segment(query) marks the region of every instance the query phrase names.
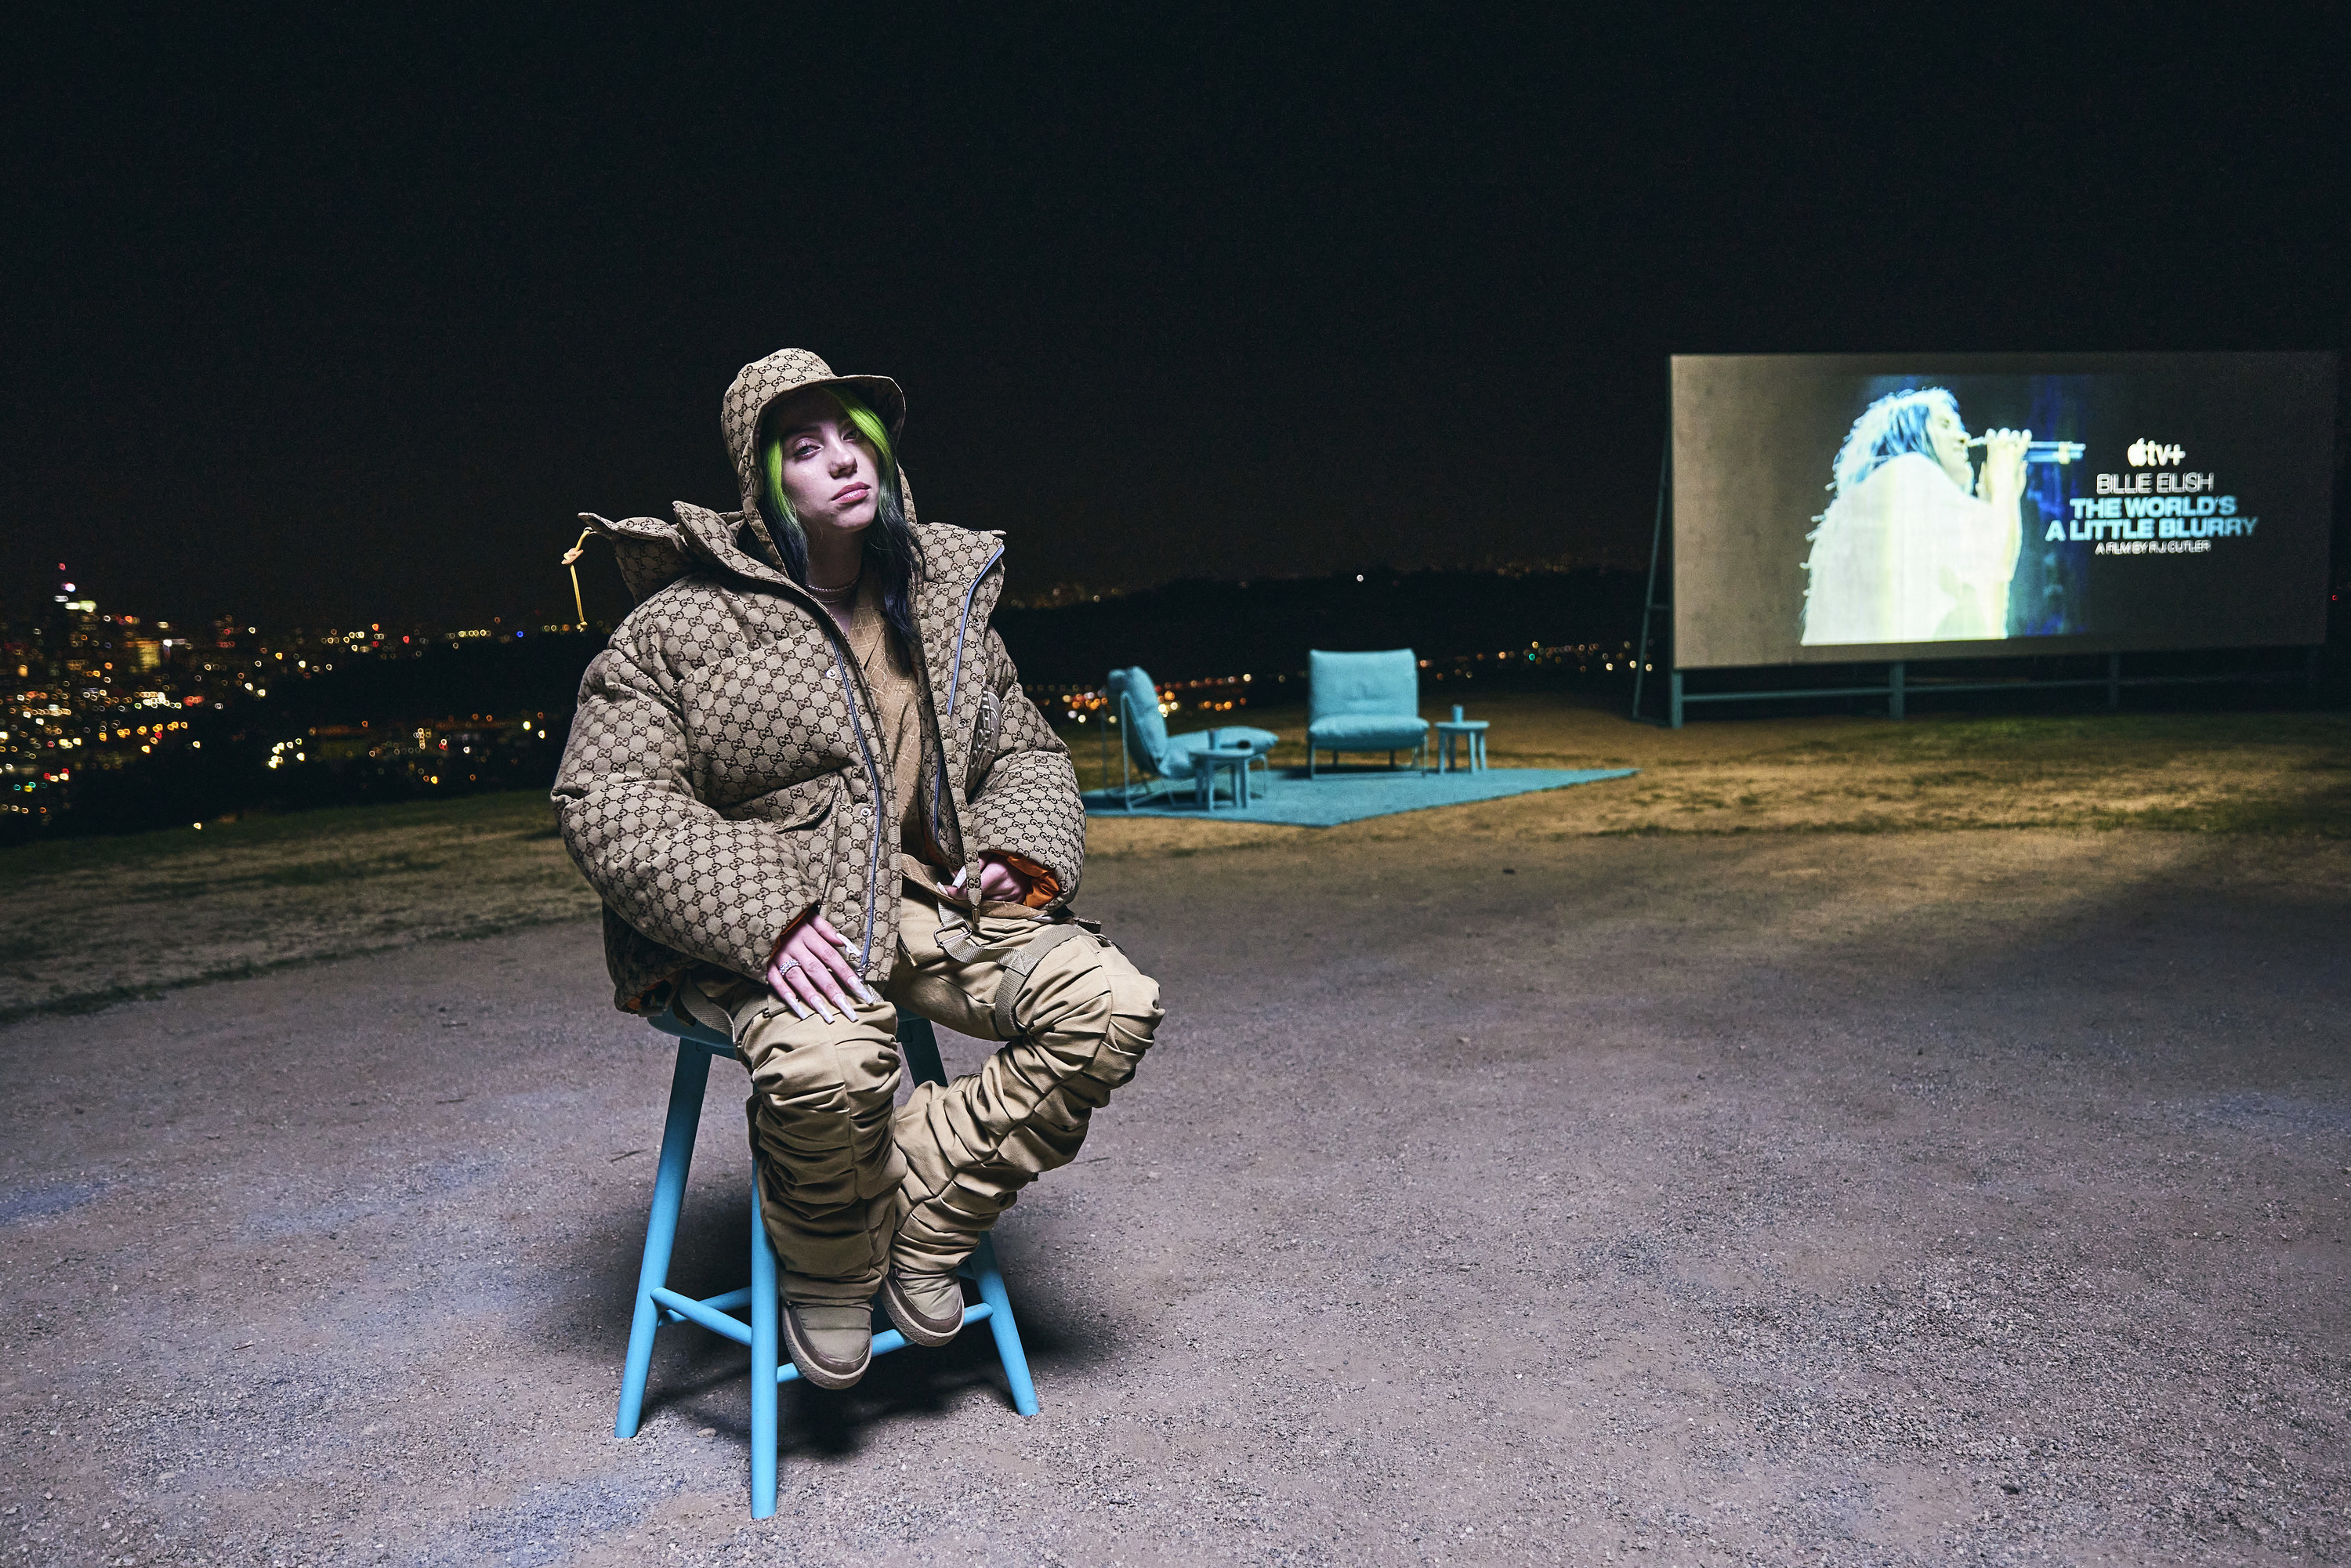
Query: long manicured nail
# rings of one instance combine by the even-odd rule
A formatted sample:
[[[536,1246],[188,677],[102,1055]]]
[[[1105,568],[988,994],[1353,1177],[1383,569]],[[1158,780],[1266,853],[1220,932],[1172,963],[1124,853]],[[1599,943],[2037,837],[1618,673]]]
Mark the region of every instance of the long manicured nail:
[[[853,980],[852,984],[861,998],[869,1004],[878,1004],[880,998],[861,980]]]

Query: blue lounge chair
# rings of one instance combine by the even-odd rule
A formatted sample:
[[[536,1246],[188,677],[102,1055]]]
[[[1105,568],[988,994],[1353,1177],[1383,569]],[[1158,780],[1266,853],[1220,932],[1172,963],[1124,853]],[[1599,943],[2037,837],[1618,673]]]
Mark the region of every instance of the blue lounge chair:
[[[1310,652],[1309,774],[1315,778],[1315,753],[1330,750],[1335,768],[1340,751],[1387,751],[1393,768],[1397,750],[1413,747],[1416,768],[1425,755],[1429,726],[1417,713],[1417,663],[1412,649],[1364,653]]]
[[[1138,666],[1109,672],[1106,695],[1115,706],[1123,738],[1121,748],[1122,779],[1120,799],[1130,809],[1160,788],[1190,783],[1194,777],[1191,755],[1202,749],[1247,747],[1256,753],[1249,766],[1264,766],[1270,785],[1270,767],[1268,755],[1279,740],[1273,732],[1244,726],[1223,726],[1207,730],[1169,736],[1160,711],[1157,691],[1146,672]],[[1153,780],[1137,782],[1133,768],[1155,777]]]

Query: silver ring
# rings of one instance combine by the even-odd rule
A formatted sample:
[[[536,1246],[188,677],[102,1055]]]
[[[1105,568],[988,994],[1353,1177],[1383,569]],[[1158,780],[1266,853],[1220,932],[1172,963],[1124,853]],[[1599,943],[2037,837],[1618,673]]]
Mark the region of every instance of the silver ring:
[[[787,960],[777,971],[778,977],[802,967],[799,960]]]

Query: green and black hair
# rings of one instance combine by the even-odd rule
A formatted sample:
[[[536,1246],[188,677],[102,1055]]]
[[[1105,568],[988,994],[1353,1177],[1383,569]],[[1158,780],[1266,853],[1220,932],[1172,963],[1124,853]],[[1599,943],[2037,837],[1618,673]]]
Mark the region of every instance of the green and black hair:
[[[920,657],[912,606],[923,564],[919,547],[904,512],[893,445],[883,420],[861,400],[840,387],[824,390],[877,454],[880,478],[876,521],[864,532],[864,569],[876,571],[883,612],[913,656]],[[758,449],[762,478],[758,507],[788,576],[803,587],[807,586],[807,548],[803,528],[782,491],[783,434],[763,428]]]

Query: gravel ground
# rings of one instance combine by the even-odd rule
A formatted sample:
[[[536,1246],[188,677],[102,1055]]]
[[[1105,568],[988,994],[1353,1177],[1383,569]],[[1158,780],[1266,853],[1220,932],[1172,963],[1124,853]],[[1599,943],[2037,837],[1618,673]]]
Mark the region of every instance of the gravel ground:
[[[1,1030],[0,1563],[1246,1563],[2261,1562],[2351,1558],[2351,1093],[2346,958],[2351,846],[2339,840],[2039,830],[1518,841],[1447,833],[1436,815],[1418,832],[1337,831],[1219,850],[1105,856],[1083,901],[1164,983],[1173,1016],[1144,1072],[1101,1119],[1081,1163],[1034,1188],[999,1230],[1044,1412],[1012,1415],[984,1343],[890,1357],[851,1396],[786,1391],[782,1512],[749,1521],[741,1357],[697,1330],[665,1333],[643,1434],[617,1443],[609,1431],[668,1065],[649,1030],[606,1009],[594,928],[577,920],[262,975]],[[682,1244],[681,1284],[714,1291],[741,1281],[747,1213],[736,1070],[718,1065]]]

